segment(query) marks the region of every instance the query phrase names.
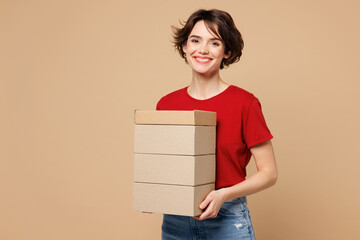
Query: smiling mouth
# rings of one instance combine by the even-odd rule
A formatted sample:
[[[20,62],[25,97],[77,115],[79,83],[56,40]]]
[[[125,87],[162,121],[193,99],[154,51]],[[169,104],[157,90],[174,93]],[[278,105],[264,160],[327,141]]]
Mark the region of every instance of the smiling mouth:
[[[194,57],[195,60],[200,63],[206,63],[212,60],[213,59],[208,58],[196,57]]]

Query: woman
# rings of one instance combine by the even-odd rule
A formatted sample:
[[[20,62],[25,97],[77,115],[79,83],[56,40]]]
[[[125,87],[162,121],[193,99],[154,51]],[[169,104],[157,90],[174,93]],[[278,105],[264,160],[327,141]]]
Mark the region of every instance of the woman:
[[[162,239],[255,239],[253,228],[247,204],[246,196],[257,192],[274,185],[277,179],[277,169],[271,141],[272,137],[263,117],[259,100],[252,94],[236,86],[227,84],[220,78],[220,70],[239,60],[243,50],[243,40],[230,15],[224,11],[215,10],[199,10],[192,14],[184,24],[182,28],[174,28],[174,43],[176,48],[192,70],[192,80],[189,86],[171,93],[161,98],[157,105],[157,110],[204,110],[217,112],[216,190],[210,192],[199,207],[204,210],[200,216],[194,218],[185,216],[170,215],[164,214],[162,229]],[[257,173],[246,180],[246,166],[253,154],[257,169]]]

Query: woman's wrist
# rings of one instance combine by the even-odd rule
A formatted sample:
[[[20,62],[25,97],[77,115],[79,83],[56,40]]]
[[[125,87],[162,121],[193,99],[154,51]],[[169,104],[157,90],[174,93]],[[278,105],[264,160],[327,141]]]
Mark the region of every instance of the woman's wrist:
[[[232,199],[231,196],[231,190],[230,192],[228,187],[227,187],[225,188],[218,189],[219,192],[223,201],[224,202],[228,201]]]

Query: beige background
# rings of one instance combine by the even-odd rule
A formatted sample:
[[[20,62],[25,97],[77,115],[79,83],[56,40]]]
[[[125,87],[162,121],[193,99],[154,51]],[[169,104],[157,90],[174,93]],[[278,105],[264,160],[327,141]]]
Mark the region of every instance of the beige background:
[[[159,239],[162,215],[137,213],[132,210],[133,146],[133,112],[135,108],[154,109],[159,98],[169,92],[190,84],[191,73],[188,67],[173,49],[170,42],[172,24],[178,25],[178,19],[184,20],[198,8],[218,8],[228,11],[233,17],[245,40],[244,54],[240,62],[221,72],[223,79],[254,93],[261,101],[267,122],[273,134],[280,179],[275,187],[248,198],[257,237],[261,240],[346,239],[359,239],[360,195],[359,180],[360,156],[358,148],[360,113],[359,108],[360,2],[355,0],[293,1],[282,0],[268,1],[176,1],[54,0],[50,1],[32,0],[0,0],[0,102],[1,106],[0,183],[0,240],[38,240]],[[254,172],[253,161],[248,168],[250,174]]]

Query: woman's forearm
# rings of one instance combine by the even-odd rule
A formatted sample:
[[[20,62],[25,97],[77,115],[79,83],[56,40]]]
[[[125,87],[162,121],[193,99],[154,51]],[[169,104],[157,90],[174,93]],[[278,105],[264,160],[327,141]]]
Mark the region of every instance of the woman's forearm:
[[[261,171],[263,172],[258,172],[242,182],[237,184],[230,187],[219,189],[220,193],[221,191],[223,195],[224,202],[232,199],[244,196],[247,196],[263,190],[272,186],[276,183],[277,179],[277,174],[276,172],[266,171]]]
[[[199,207],[202,209],[207,209],[196,219],[202,220],[207,218],[216,216],[223,203],[232,199],[253,194],[260,191],[265,189],[275,184],[277,180],[277,170],[275,158],[273,149],[271,141],[267,141],[250,148],[250,150],[255,160],[257,171],[256,173],[247,179],[235,185],[228,187],[223,188],[210,192],[204,200]]]
[[[277,170],[274,152],[271,141],[267,141],[251,148],[250,149],[253,155],[257,168],[257,172],[253,175],[247,179],[235,185],[226,188],[220,189],[224,197],[225,201],[235,198],[250,195],[265,189],[275,184],[277,180]]]

